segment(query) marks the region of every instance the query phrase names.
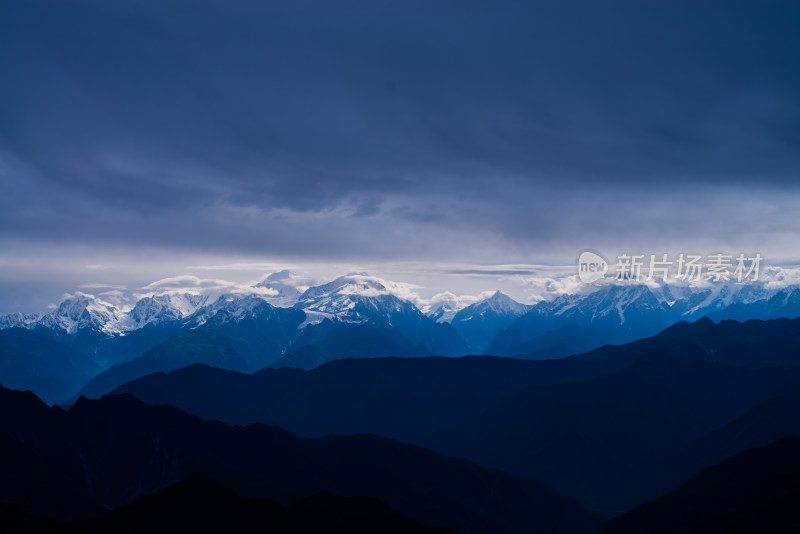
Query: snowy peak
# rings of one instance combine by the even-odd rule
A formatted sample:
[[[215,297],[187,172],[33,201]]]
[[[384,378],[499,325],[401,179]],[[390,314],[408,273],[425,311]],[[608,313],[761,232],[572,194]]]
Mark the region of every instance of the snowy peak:
[[[370,276],[365,273],[352,273],[337,278],[330,282],[322,285],[309,288],[300,296],[298,304],[304,306],[340,295],[358,295],[371,297],[389,293],[385,285],[383,280]]]
[[[771,287],[765,283],[738,284],[734,282],[716,283],[700,287],[694,287],[674,284],[664,285],[653,292],[675,310],[685,320],[691,320],[708,315],[722,313],[729,308],[753,307],[754,309],[769,304],[777,308],[790,305],[788,300],[780,303],[775,299],[780,299],[781,295],[787,296],[798,290],[796,286],[780,287]]]
[[[19,327],[28,328],[42,317],[40,314],[25,314],[18,312],[17,312],[6,315],[0,316],[0,329],[3,329]]]
[[[194,314],[187,318],[187,324],[193,327],[200,326],[208,323],[221,324],[240,321],[249,317],[255,317],[261,314],[273,310],[272,306],[262,296],[251,294],[223,294],[215,301],[198,309]]]
[[[67,298],[53,311],[44,315],[34,324],[55,330],[62,330],[69,334],[73,334],[82,329],[93,329],[111,334],[120,330],[120,324],[124,322],[125,316],[117,307],[93,296],[79,292]]]
[[[540,302],[532,307],[530,313],[541,317],[550,323],[559,324],[590,324],[599,321],[610,321],[623,325],[629,313],[637,316],[670,315],[675,312],[647,286],[643,284],[609,284],[593,292],[585,294],[570,294],[562,295],[551,301]]]
[[[150,324],[160,324],[180,320],[192,314],[207,301],[208,297],[201,295],[186,293],[182,294],[164,294],[141,298],[129,313],[129,325],[131,329],[138,329]]]
[[[660,317],[665,321],[693,320],[710,315],[718,319],[726,317],[727,310],[739,310],[734,316],[740,319],[786,316],[791,317],[796,316],[793,307],[792,295],[800,302],[800,288],[794,287],[769,288],[766,284],[737,284],[732,282],[693,286],[686,284],[666,284],[656,287],[640,284],[627,283],[606,285],[591,293],[562,295],[550,301],[541,302],[533,306],[531,313],[546,319],[550,323],[564,324],[570,322],[577,324],[589,324],[601,320],[613,320],[625,325],[627,318]]]
[[[365,324],[375,328],[404,336],[412,345],[425,347],[430,353],[442,355],[464,355],[467,348],[464,342],[450,325],[440,324],[425,315],[409,300],[402,297],[414,295],[409,291],[409,286],[388,281],[362,273],[351,273],[319,286],[312,287],[305,291],[295,307],[303,310],[306,314],[306,321],[300,327],[321,322],[325,319],[348,323]]]
[[[529,307],[512,299],[512,298],[500,291],[496,291],[492,296],[482,301],[475,304],[477,309],[493,312],[498,315],[521,315],[527,311]]]
[[[458,333],[467,343],[471,351],[478,353],[484,353],[498,333],[509,326],[528,311],[529,307],[513,300],[498,290],[489,296],[463,309],[456,314],[451,323]]]
[[[263,281],[253,286],[257,288],[265,288],[273,294],[264,295],[264,298],[274,305],[281,307],[290,307],[297,303],[301,293],[296,284],[297,280],[293,272],[289,270],[283,270],[270,274]]]
[[[85,293],[68,294],[55,309],[43,314],[27,314],[15,313],[0,317],[0,328],[46,328],[73,335],[85,329],[112,335],[122,335],[149,325],[173,322],[189,325],[203,324],[219,313],[219,320],[233,320],[262,312],[268,304],[276,308],[293,308],[303,310],[307,316],[306,324],[329,318],[349,322],[368,322],[395,325],[403,321],[417,321],[422,314],[416,304],[422,301],[409,284],[396,283],[361,272],[351,273],[301,291],[308,282],[287,270],[270,273],[263,281],[249,288],[240,286],[212,302],[208,295],[217,295],[218,288],[211,290],[189,289],[148,295],[126,309]],[[437,323],[482,322],[487,332],[505,323],[494,319],[527,316],[526,324],[548,329],[561,327],[569,324],[582,325],[601,323],[608,327],[623,325],[627,329],[634,328],[637,322],[658,325],[708,316],[715,320],[731,318],[741,320],[800,316],[800,288],[796,283],[800,275],[786,282],[767,279],[756,283],[740,284],[729,282],[692,284],[678,281],[658,284],[614,282],[591,288],[585,287],[578,293],[564,294],[531,306],[519,303],[500,291],[481,294],[484,298],[476,302],[476,296],[458,296],[447,291],[435,295],[425,305],[423,318]]]
[[[461,298],[450,292],[443,292],[434,296],[422,310],[427,316],[435,321],[442,323],[450,323],[458,312],[466,307]]]
[[[307,323],[314,323],[330,317],[349,322],[387,321],[395,313],[410,313],[414,315],[421,315],[420,311],[411,303],[396,296],[390,288],[393,283],[362,273],[351,273],[325,284],[307,289],[300,297],[295,307],[304,310],[308,316]]]
[[[647,286],[642,285],[634,286],[614,286],[599,302],[594,314],[600,317],[618,316],[621,326],[626,320],[626,314],[633,313],[640,315],[665,315],[670,313],[669,307],[665,306]]]
[[[467,321],[479,316],[484,317],[517,317],[523,315],[528,311],[529,307],[514,300],[500,291],[496,291],[492,295],[469,306],[458,312],[453,318],[453,322],[463,321]]]

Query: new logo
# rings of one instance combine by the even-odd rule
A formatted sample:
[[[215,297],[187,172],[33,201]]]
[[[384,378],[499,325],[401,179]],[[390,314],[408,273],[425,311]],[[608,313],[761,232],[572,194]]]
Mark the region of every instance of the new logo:
[[[584,283],[591,283],[603,278],[610,268],[606,260],[597,254],[589,251],[585,251],[580,254],[578,261],[578,271],[579,279]]]

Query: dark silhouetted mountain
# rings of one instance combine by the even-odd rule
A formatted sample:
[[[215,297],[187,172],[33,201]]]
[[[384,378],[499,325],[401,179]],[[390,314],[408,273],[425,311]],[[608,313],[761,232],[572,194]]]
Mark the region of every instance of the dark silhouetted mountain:
[[[262,532],[266,531],[292,532],[297,526],[285,508],[274,502],[266,500],[246,500],[230,489],[224,488],[211,479],[196,474],[182,481],[110,512],[99,518],[87,521],[79,521],[70,525],[96,531],[121,532],[249,532]]]
[[[539,308],[540,304],[524,315],[515,320],[509,327],[499,332],[492,341],[486,352],[500,356],[513,356],[521,354],[534,352],[540,348],[538,338],[551,330],[556,330],[560,326],[551,326]]]
[[[303,532],[316,533],[359,533],[368,534],[379,533],[398,534],[407,532],[437,534],[444,534],[452,531],[439,527],[424,526],[403,516],[384,503],[368,497],[341,497],[328,493],[318,493],[287,507],[293,520],[300,525]]]
[[[744,323],[727,320],[714,325],[710,319],[702,319],[692,324],[680,323],[664,331],[658,337],[664,344],[686,355],[748,367],[763,367],[788,368],[800,366],[800,319],[751,320]]]
[[[15,505],[0,505],[0,530],[8,533],[43,531],[54,533],[112,532],[166,534],[210,532],[262,533],[266,531],[277,534],[370,533],[443,533],[452,532],[441,528],[424,526],[405,517],[379,501],[366,497],[341,497],[326,493],[318,493],[289,506],[282,506],[272,501],[260,499],[244,499],[232,490],[224,488],[214,481],[205,477],[194,475],[184,480],[128,505],[116,509],[97,519],[75,521],[70,523],[36,519]]]
[[[12,534],[26,534],[38,532],[57,533],[61,533],[74,532],[76,529],[54,520],[44,520],[36,518],[22,510],[19,506],[11,504],[0,503],[0,530],[5,533]]]
[[[293,344],[289,353],[271,366],[276,367],[288,367],[310,369],[334,360],[349,358],[382,358],[394,356],[401,357],[418,357],[430,355],[424,345],[414,345],[395,329],[380,329],[364,324],[342,323],[326,319],[320,323],[307,326]]]
[[[610,514],[628,509],[650,495],[640,480],[643,472],[671,457],[700,438],[731,421],[800,379],[800,373],[781,370],[753,370],[684,357],[665,349],[655,349],[620,373],[591,380],[523,389],[504,398],[462,429],[447,432],[441,444],[431,446],[445,454],[463,457],[525,477],[542,481],[574,497],[590,508]]]
[[[34,391],[44,401],[52,404],[76,393],[99,369],[92,358],[37,332],[20,328],[0,330],[0,379],[11,388]]]
[[[135,360],[115,366],[97,375],[82,388],[79,394],[90,398],[98,398],[125,383],[148,374],[159,372],[167,372],[197,363],[202,363],[220,368],[244,371],[248,369],[248,363],[239,353],[233,340],[212,329],[201,328],[186,331],[174,336],[146,352]]]
[[[124,385],[117,392],[130,393],[151,404],[170,404],[203,417],[235,424],[262,422],[281,426],[299,435],[313,437],[331,434],[373,433],[420,445],[458,425],[466,423],[506,395],[531,384],[549,384],[592,377],[611,372],[614,366],[608,362],[590,362],[578,360],[526,361],[505,358],[483,357],[445,358],[434,357],[416,359],[394,358],[338,360],[309,371],[293,369],[266,369],[250,376],[202,366],[194,366],[165,374],[154,374]]]
[[[582,359],[607,360],[618,360],[622,358],[633,360],[639,355],[656,348],[665,348],[685,356],[747,367],[792,368],[800,366],[800,319],[778,319],[766,321],[754,320],[741,323],[731,320],[716,324],[708,318],[703,318],[693,323],[680,322],[666,329],[655,336],[630,343],[620,347],[603,347],[578,356]]]
[[[535,337],[530,343],[526,344],[526,348],[532,351],[527,353],[514,355],[515,358],[533,360],[562,358],[568,355],[579,355],[604,342],[603,336],[596,336],[593,330],[573,324],[569,324],[553,330],[549,330]]]
[[[518,318],[526,313],[530,307],[513,300],[498,290],[490,297],[468,306],[456,313],[451,322],[452,326],[465,341],[470,350],[479,354],[483,354],[500,331],[508,327]]]
[[[605,532],[609,534],[639,533],[646,532],[655,534],[776,533],[797,532],[800,527],[800,437],[787,437],[763,448],[745,451],[699,473],[675,491],[654,501],[643,504],[610,522]]]
[[[796,387],[757,406],[732,422],[702,438],[666,462],[662,469],[658,488],[663,490],[675,487],[684,481],[692,474],[706,467],[720,462],[726,458],[752,448],[762,447],[787,436],[800,436],[800,387]]]
[[[426,446],[444,453],[461,456],[535,480],[541,480],[601,511],[620,512],[685,480],[665,478],[664,463],[685,448],[796,383],[800,370],[795,363],[798,320],[724,322],[717,325],[706,319],[693,324],[679,323],[655,337],[625,345],[602,347],[586,354],[561,360],[525,361],[491,357],[358,360],[334,362],[311,371],[267,370],[250,376],[199,367],[146,377],[121,387],[118,392],[130,392],[151,404],[170,403],[206,418],[237,424],[260,422],[277,424],[305,436],[370,432]],[[759,339],[769,352],[758,352]],[[689,474],[674,467],[671,472]]]
[[[68,412],[46,406],[33,395],[0,388],[0,501],[21,506],[25,511],[41,518],[82,519],[124,506],[195,474],[210,477],[246,498],[271,499],[285,506],[323,491],[343,496],[365,496],[380,500],[416,522],[454,529],[459,532],[589,532],[598,526],[598,520],[572,500],[540,484],[509,476],[499,471],[482,468],[466,460],[453,460],[419,447],[369,435],[300,439],[279,428],[259,424],[233,428],[218,422],[207,422],[168,406],[151,407],[129,396],[106,396],[99,400],[80,399]]]
[[[103,370],[122,363],[131,361],[145,352],[184,330],[184,325],[180,322],[167,321],[169,322],[155,322],[147,324],[141,328],[128,332],[123,335],[115,335],[103,338],[94,348],[92,354]]]

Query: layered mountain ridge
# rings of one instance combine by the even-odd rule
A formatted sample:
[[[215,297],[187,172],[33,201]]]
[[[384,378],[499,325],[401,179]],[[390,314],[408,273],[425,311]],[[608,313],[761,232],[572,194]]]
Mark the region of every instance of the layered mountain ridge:
[[[350,273],[320,285],[305,286],[290,271],[278,271],[251,287],[222,293],[166,291],[141,297],[127,309],[86,293],[69,294],[56,308],[42,315],[17,314],[0,317],[0,330],[24,329],[46,340],[67,346],[58,352],[83,354],[84,361],[73,361],[68,380],[37,381],[14,364],[14,353],[0,354],[0,375],[19,387],[29,387],[50,402],[70,389],[77,394],[94,375],[143,357],[142,361],[125,369],[152,372],[173,370],[181,364],[204,363],[249,372],[272,365],[309,369],[339,358],[484,354],[531,359],[563,358],[609,344],[620,344],[653,335],[678,321],[709,317],[716,321],[731,318],[739,320],[800,317],[800,288],[795,286],[773,287],[766,283],[753,285],[723,284],[700,287],[685,285],[648,285],[629,282],[607,283],[532,304],[521,304],[498,290],[469,305],[454,294],[436,295],[436,307],[424,302],[406,286],[362,273]],[[222,358],[206,348],[211,335],[233,350],[234,356]],[[63,365],[41,359],[42,377],[64,372]],[[112,388],[138,376],[114,370],[118,380],[97,379]],[[111,390],[93,386],[83,392],[91,397]],[[144,355],[162,343],[158,358]],[[168,343],[172,337],[187,334],[177,342]],[[213,335],[191,332],[213,330]],[[175,346],[190,352],[177,354]]]

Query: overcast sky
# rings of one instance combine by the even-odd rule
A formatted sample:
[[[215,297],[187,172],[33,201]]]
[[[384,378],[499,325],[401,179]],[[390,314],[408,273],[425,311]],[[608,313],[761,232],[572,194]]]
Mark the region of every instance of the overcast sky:
[[[793,1],[483,1],[406,0],[390,2],[138,0],[134,2],[3,0],[0,15],[0,312],[40,306],[54,295],[92,282],[132,287],[163,278],[239,262],[333,271],[368,264],[388,273],[409,262],[451,273],[452,265],[571,264],[584,248],[615,256],[618,252],[760,252],[772,262],[798,261],[800,249],[800,4]]]

